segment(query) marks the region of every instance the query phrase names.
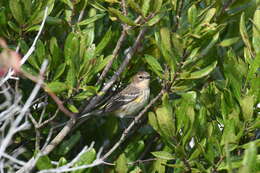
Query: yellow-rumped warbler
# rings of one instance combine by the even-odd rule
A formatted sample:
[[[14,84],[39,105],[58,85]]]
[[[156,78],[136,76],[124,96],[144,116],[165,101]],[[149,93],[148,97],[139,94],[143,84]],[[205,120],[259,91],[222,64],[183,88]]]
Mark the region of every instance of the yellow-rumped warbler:
[[[132,80],[130,84],[125,88],[114,96],[111,97],[102,108],[96,111],[94,111],[88,114],[83,115],[82,117],[88,116],[90,114],[98,115],[101,114],[111,113],[118,117],[122,118],[126,116],[130,116],[136,113],[141,110],[148,101],[149,99],[150,91],[149,84],[150,78],[150,74],[144,71],[141,71],[132,77]]]

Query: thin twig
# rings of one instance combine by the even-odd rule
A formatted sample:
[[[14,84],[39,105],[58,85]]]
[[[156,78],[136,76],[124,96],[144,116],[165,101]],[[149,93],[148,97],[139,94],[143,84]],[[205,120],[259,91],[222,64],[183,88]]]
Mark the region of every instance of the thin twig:
[[[128,165],[134,165],[144,163],[154,161],[159,159],[156,158],[149,158],[151,159],[137,160],[133,162],[128,163]]]
[[[25,117],[26,113],[29,109],[30,106],[37,94],[40,89],[41,84],[43,83],[42,78],[40,78],[36,84],[29,97],[26,101],[18,116],[16,118],[14,122],[12,122],[12,126],[10,127],[9,132],[5,138],[5,140],[1,141],[0,150],[0,159],[6,148],[9,144],[13,136],[17,131],[17,129],[23,130],[21,129],[27,126],[27,121],[21,125],[19,127],[19,125],[24,117]],[[47,61],[44,61],[40,70],[41,75],[46,69],[47,67]]]
[[[101,83],[107,74],[111,67],[115,58],[117,57],[120,49],[127,35],[127,31],[131,28],[126,24],[122,24],[123,28],[122,32],[121,33],[120,37],[117,42],[116,46],[112,54],[113,57],[106,66],[102,72],[97,82],[97,85]],[[126,17],[127,13],[127,10],[125,0],[122,0],[121,5],[123,9],[123,13]]]
[[[118,40],[115,48],[112,55],[113,57],[105,67],[100,76],[97,82],[97,85],[101,83],[107,74],[111,67],[115,58],[116,58],[122,45],[122,44],[124,41],[127,35],[127,29],[124,25],[123,28],[123,30],[122,31],[119,39]]]
[[[124,131],[122,135],[117,143],[102,157],[100,158],[105,161],[120,145],[121,144],[122,144],[125,139],[126,139],[127,135],[134,126],[148,110],[158,99],[162,97],[162,96],[165,92],[165,89],[162,89],[158,95],[153,99],[150,102],[135,118],[132,122]]]
[[[50,118],[46,120],[40,124],[39,124],[38,128],[40,128],[44,126],[49,123],[49,122],[54,120],[58,114],[59,110],[60,109],[57,109],[53,116]]]

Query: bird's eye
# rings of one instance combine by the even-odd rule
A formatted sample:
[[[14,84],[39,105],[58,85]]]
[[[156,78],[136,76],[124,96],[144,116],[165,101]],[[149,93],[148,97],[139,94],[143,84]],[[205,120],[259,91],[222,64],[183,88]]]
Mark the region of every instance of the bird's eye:
[[[143,76],[139,76],[139,79],[143,79]]]

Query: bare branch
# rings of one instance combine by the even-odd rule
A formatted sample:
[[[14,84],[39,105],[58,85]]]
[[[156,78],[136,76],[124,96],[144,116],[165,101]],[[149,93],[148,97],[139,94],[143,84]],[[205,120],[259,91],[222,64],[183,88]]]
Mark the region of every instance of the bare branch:
[[[11,140],[14,134],[20,130],[23,130],[26,126],[27,128],[27,121],[21,125],[20,124],[22,120],[25,116],[26,112],[28,111],[30,106],[37,94],[43,82],[41,78],[40,79],[32,91],[31,94],[20,111],[20,113],[19,114],[11,124],[11,127],[10,127],[8,132],[4,139],[1,141],[0,150],[0,158],[1,158],[5,150],[10,143]],[[47,66],[47,61],[44,61],[44,62],[41,68],[41,73],[46,70]]]
[[[106,66],[102,72],[97,82],[97,84],[101,84],[101,83],[107,74],[112,65],[114,60],[118,55],[120,49],[127,35],[127,30],[131,28],[126,24],[122,24],[123,28],[122,32],[121,33],[120,37],[117,42],[116,46],[112,54],[113,57]],[[127,13],[126,4],[125,0],[122,0],[121,5],[123,9],[123,13],[126,17]]]

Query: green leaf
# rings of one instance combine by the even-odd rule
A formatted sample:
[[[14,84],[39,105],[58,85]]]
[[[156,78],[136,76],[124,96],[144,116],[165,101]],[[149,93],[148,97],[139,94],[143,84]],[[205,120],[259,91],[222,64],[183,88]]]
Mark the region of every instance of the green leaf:
[[[260,53],[260,13],[259,6],[260,8],[259,4],[256,10],[255,11],[253,22],[254,21],[253,25],[254,23],[253,28],[253,37],[252,41],[254,49],[257,55],[257,53]]]
[[[137,26],[137,24],[129,18],[125,16],[118,10],[114,8],[107,8],[109,9],[109,13],[110,12],[119,18],[119,20],[123,21],[122,22],[127,24],[131,26]]]
[[[47,85],[50,89],[51,91],[57,94],[68,89],[67,85],[63,82],[53,81],[55,82],[52,82]]]
[[[160,64],[153,56],[149,55],[146,54],[145,56],[145,60],[151,68],[151,70],[157,74],[161,79],[163,75],[163,70]]]
[[[142,7],[142,11],[144,16],[148,16],[147,15],[149,11],[150,5],[150,0],[147,0],[143,1]]]
[[[57,69],[54,74],[53,80],[57,80],[64,72],[66,67],[66,63],[64,63],[60,64],[57,68]]]
[[[185,73],[181,74],[181,79],[198,79],[206,76],[214,70],[217,64],[217,61],[214,61],[212,64],[198,71],[197,71],[190,73],[186,74],[188,73]]]
[[[94,149],[90,149],[92,150],[87,151],[80,156],[79,160],[75,163],[73,167],[76,167],[84,165],[90,164],[95,160],[96,156],[96,151]],[[86,169],[81,169],[79,170],[71,172],[73,173],[79,173],[86,172]]]
[[[67,158],[61,157],[60,158],[58,162],[57,168],[62,166],[68,163],[69,162],[65,159]]]
[[[259,69],[260,65],[260,53],[258,53],[255,58],[255,59],[251,61],[247,77],[249,81],[253,79],[255,78],[253,77],[257,74],[254,74],[258,71],[256,70]]]
[[[140,6],[139,7],[139,3],[138,5],[134,0],[128,0],[128,3],[130,7],[138,13],[142,15],[143,16],[144,16],[143,12]]]
[[[112,34],[111,27],[110,27],[100,42],[97,46],[95,50],[95,54],[97,55],[101,54],[103,50],[109,43],[112,38]]]
[[[28,28],[26,28],[26,32],[28,32],[39,31],[40,27],[40,25],[35,25],[33,26],[32,26]]]
[[[57,66],[60,66],[61,58],[61,54],[62,54],[60,49],[59,48],[58,43],[56,37],[51,37],[49,45],[50,52],[52,56],[52,60],[51,65],[53,68],[57,68]]]
[[[64,53],[67,65],[68,64],[70,63],[70,59],[74,59],[74,57],[78,54],[79,48],[79,40],[76,34],[72,32],[67,36],[64,47]]]
[[[127,165],[127,161],[124,153],[120,155],[116,162],[116,167],[115,168],[116,172],[121,173],[127,173],[128,169]]]
[[[173,140],[175,132],[175,130],[174,119],[173,119],[171,110],[170,110],[165,107],[161,107],[156,110],[157,123],[158,121],[159,128],[162,134],[165,138],[168,141],[172,143],[172,142],[176,142],[174,141]]]
[[[37,169],[40,170],[49,169],[53,168],[52,163],[51,165],[51,161],[47,155],[43,156],[41,156],[38,160],[36,164]]]
[[[201,54],[199,55],[202,57],[203,57],[210,51],[213,46],[215,46],[215,45],[219,38],[219,32],[215,34],[210,42],[206,48],[202,50]]]
[[[159,131],[159,127],[155,113],[151,112],[149,112],[148,115],[148,121],[149,123],[153,128],[155,130],[158,132]]]
[[[162,6],[163,2],[163,0],[155,0],[157,1],[153,1],[152,5],[153,3],[153,10],[155,13],[159,12]]]
[[[68,85],[70,89],[74,88],[76,84],[77,80],[76,76],[76,72],[73,66],[70,66],[69,71],[68,69],[68,73],[66,77],[66,82]]]
[[[172,52],[171,35],[169,28],[165,27],[164,27],[160,29],[161,41],[160,45],[159,45],[161,48],[162,53],[165,60],[170,67],[173,72],[175,72],[177,67],[177,61]]]
[[[197,9],[195,5],[192,5],[188,10],[188,20],[192,27],[193,28],[194,27],[197,20]]]
[[[78,100],[82,100],[94,95],[97,94],[98,89],[96,87],[92,86],[86,86],[85,85],[84,90],[85,91],[81,92],[75,96],[74,95],[73,99]]]
[[[210,22],[216,13],[216,8],[212,8],[208,10],[203,20],[202,24],[206,24],[210,23]]]
[[[41,63],[45,60],[43,59],[46,58],[45,46],[41,40],[38,40],[36,45],[36,49],[35,52],[37,56],[38,64],[43,64]]]
[[[224,40],[219,43],[220,46],[224,47],[228,47],[236,43],[240,40],[240,37],[232,37],[234,38],[229,38]]]
[[[155,152],[151,152],[151,154],[158,158],[166,160],[173,160],[177,158],[172,154],[168,152],[164,151],[157,151]]]
[[[98,73],[100,71],[107,65],[110,60],[112,60],[113,56],[114,55],[109,55],[109,56],[105,58],[105,59],[100,62],[102,63],[97,64],[94,68],[94,73]]]
[[[72,1],[68,0],[60,0],[71,8],[69,9],[73,9],[73,5]]]
[[[71,104],[67,104],[68,109],[72,112],[75,113],[79,113],[79,111],[75,106]]]
[[[18,33],[22,32],[21,31],[21,29],[15,24],[11,21],[8,21],[8,26],[14,31]]]
[[[243,160],[243,166],[239,171],[239,173],[256,173],[257,171],[257,149],[255,143],[251,142],[253,143],[250,143],[250,145],[248,149],[246,149]]]
[[[32,1],[30,0],[22,0],[21,3],[22,1],[23,5],[26,16],[30,16],[31,15],[32,7]]]
[[[159,22],[165,15],[165,13],[160,13],[156,15],[145,23],[146,26],[152,26]]]
[[[252,96],[246,96],[240,100],[240,104],[242,109],[243,115],[245,121],[250,121],[252,119],[254,106],[254,97]]]
[[[87,25],[96,21],[99,19],[103,18],[106,14],[104,13],[100,14],[96,14],[95,16],[93,16],[81,21],[81,22],[78,23],[78,25],[82,26]]]
[[[251,45],[249,39],[249,37],[247,33],[245,21],[245,13],[243,12],[240,19],[240,33],[243,40],[245,44],[249,50],[251,55],[253,55]]]
[[[9,0],[9,6],[12,13],[12,14],[18,23],[21,25],[24,23],[24,16],[23,14],[21,5],[19,0]]]
[[[131,140],[131,142],[127,147],[124,152],[127,158],[128,162],[130,161],[133,162],[131,161],[136,161],[136,157],[137,159],[142,153],[143,152],[145,148],[145,144],[143,140]]]
[[[6,9],[5,7],[0,7],[0,27],[2,25],[3,26],[7,24],[7,21],[5,13]]]

